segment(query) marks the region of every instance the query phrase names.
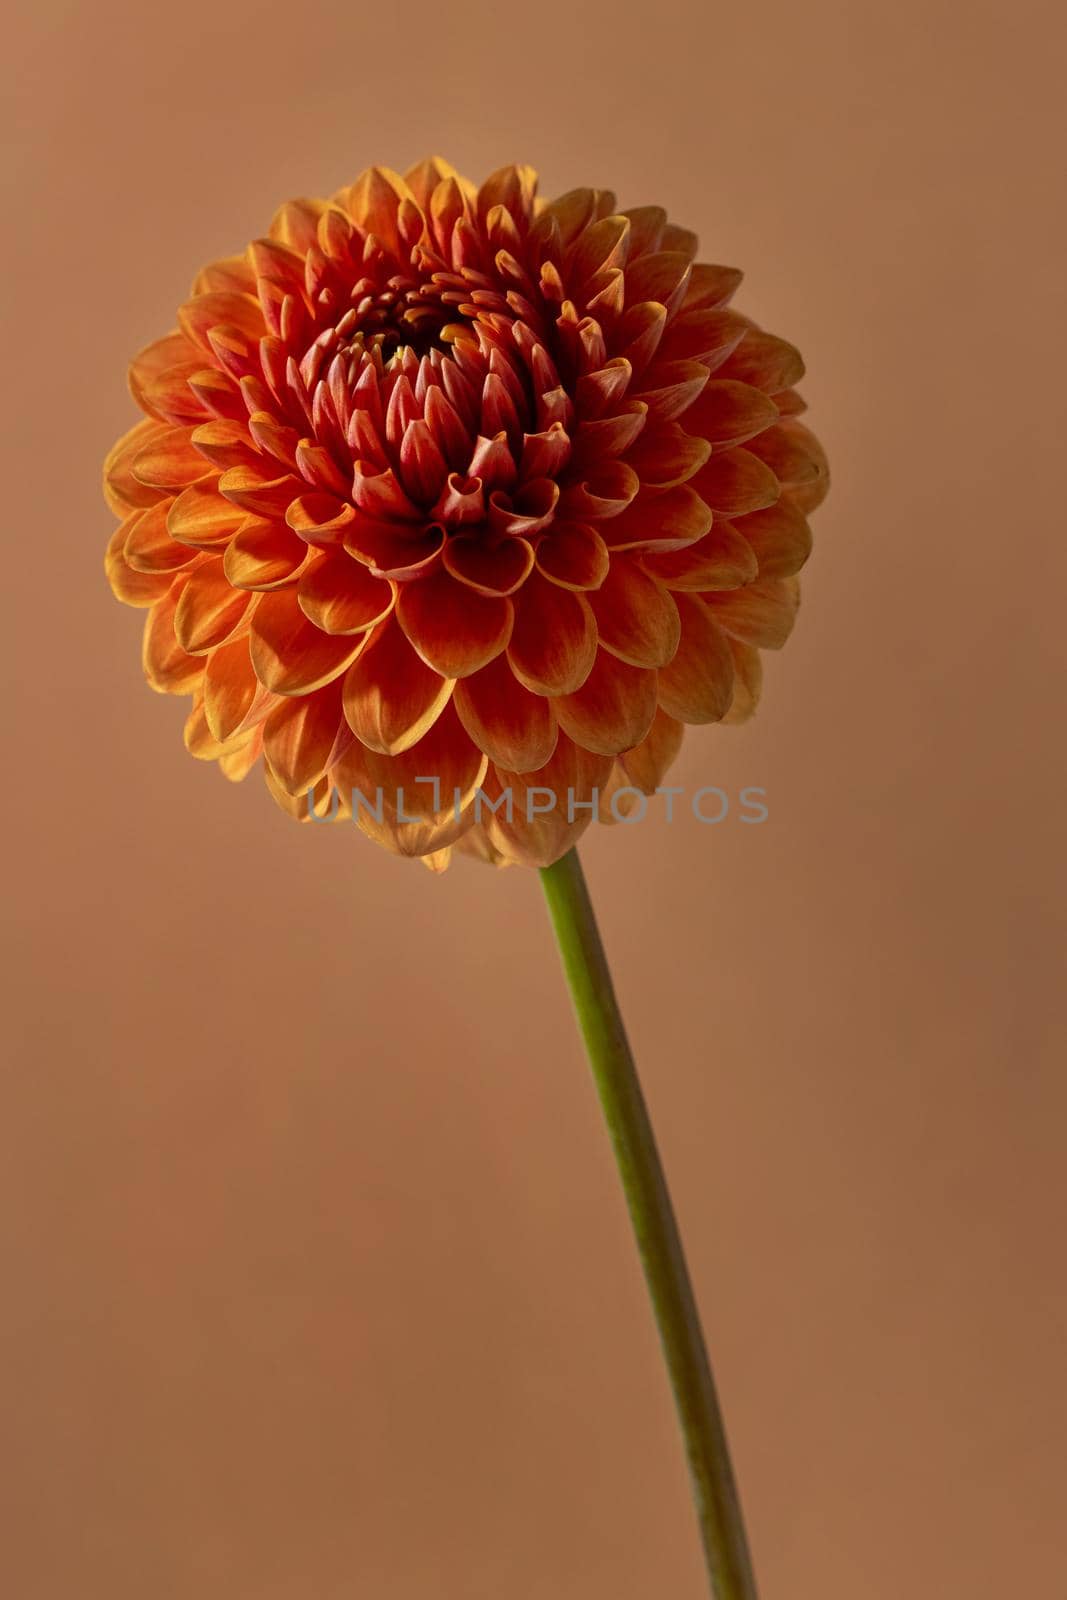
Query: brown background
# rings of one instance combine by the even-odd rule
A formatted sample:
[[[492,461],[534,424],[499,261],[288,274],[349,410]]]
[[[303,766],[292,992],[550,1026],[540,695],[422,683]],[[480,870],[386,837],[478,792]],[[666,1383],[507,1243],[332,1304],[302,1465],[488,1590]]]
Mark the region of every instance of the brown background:
[[[1063,427],[1062,226],[1053,178],[1062,67],[1052,4],[840,3],[471,6],[207,3],[155,8],[51,1],[11,21],[4,264],[15,284],[4,341],[8,758],[6,1022],[15,1039],[3,1090],[2,1589],[18,1600],[697,1600],[702,1581],[673,1418],[609,1156],[557,973],[535,876],[461,865],[437,881],[340,829],[298,830],[254,783],[235,790],[181,750],[182,703],[159,701],[139,681],[139,616],[113,605],[100,570],[110,519],[98,498],[98,460],[134,414],[122,386],[125,358],[164,328],[199,262],[244,244],[286,195],[330,191],[374,158],[402,166],[436,148],[477,177],[510,158],[538,164],[547,193],[592,180],[699,229],[707,256],[748,269],[741,305],[805,349],[813,417],[836,469],[794,642],[771,666],[764,709],[751,727],[692,735],[679,770],[687,784],[765,785],[772,815],[764,828],[659,823],[591,836],[584,850],[676,1193],[728,1413],[766,1600],[989,1600],[1062,1591],[1064,1423],[1062,856]]]

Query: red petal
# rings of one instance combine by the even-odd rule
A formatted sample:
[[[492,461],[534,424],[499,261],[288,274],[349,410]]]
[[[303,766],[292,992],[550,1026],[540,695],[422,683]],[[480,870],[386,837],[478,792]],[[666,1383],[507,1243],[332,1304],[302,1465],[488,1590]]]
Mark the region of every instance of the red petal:
[[[733,691],[733,661],[728,641],[712,619],[709,610],[699,599],[680,594],[677,599],[682,626],[679,648],[671,664],[660,671],[658,678],[659,703],[668,714],[684,723],[701,724],[720,721],[729,709]]]
[[[515,593],[525,582],[534,564],[534,550],[526,539],[504,539],[494,544],[479,533],[468,535],[454,535],[445,541],[442,552],[443,567],[459,581],[478,593],[485,595],[509,595]]]
[[[779,485],[773,471],[748,449],[738,447],[711,458],[692,480],[692,486],[715,513],[728,517],[741,516],[774,504],[779,497]]]
[[[632,559],[616,555],[603,585],[588,597],[596,620],[599,642],[609,652],[635,667],[654,668],[665,666],[673,657],[679,644],[680,624],[676,604],[664,588]]]
[[[759,581],[733,593],[706,595],[705,600],[710,614],[725,631],[741,642],[762,648],[780,648],[791,634],[799,604],[799,588],[795,577]]]
[[[625,774],[629,781],[647,795],[655,793],[680,750],[684,735],[684,725],[659,708],[647,736],[631,749],[623,753],[620,758]]]
[[[556,521],[549,534],[538,543],[536,555],[537,565],[543,575],[565,588],[586,591],[599,588],[608,573],[611,555],[601,535],[592,527],[582,523]]]
[[[712,513],[704,500],[692,485],[685,484],[663,491],[644,491],[624,513],[603,528],[603,536],[612,551],[637,550],[675,551],[693,543],[706,533],[712,522]]]
[[[724,519],[717,519],[708,534],[694,544],[682,550],[667,553],[647,552],[642,557],[642,564],[669,589],[697,592],[736,589],[754,581],[759,571],[755,554],[747,539]]]

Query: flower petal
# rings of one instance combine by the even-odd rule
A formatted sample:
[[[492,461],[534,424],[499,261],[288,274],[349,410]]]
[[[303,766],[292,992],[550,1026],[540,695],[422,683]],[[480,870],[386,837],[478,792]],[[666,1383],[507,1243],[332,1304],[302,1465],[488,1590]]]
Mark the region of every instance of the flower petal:
[[[336,637],[324,633],[303,613],[294,590],[284,589],[263,595],[252,618],[249,653],[258,679],[271,694],[305,695],[332,681],[348,668],[366,641],[366,635]]]
[[[574,522],[557,522],[537,547],[536,558],[538,568],[545,577],[565,588],[583,591],[599,588],[607,575],[610,563],[610,553],[601,535],[590,525]]]
[[[669,715],[686,724],[701,724],[720,721],[729,709],[733,691],[733,659],[726,636],[716,625],[707,607],[695,597],[682,594],[676,597],[682,624],[679,648],[671,664],[660,671],[658,679],[659,704]]]
[[[167,525],[171,538],[196,549],[215,550],[227,544],[234,533],[245,519],[242,511],[218,493],[216,488],[217,478],[209,482],[189,486],[174,500],[169,503]]]
[[[242,633],[232,640],[221,645],[210,653],[205,664],[201,661],[204,676],[203,693],[205,717],[211,733],[219,742],[228,742],[266,698],[251,663],[248,635]]]
[[[791,500],[784,497],[773,506],[750,514],[738,520],[736,528],[749,544],[754,552],[761,578],[776,578],[791,576],[800,570],[810,555],[812,544],[811,530],[804,516]],[[721,587],[713,584],[707,587]]]
[[[480,594],[505,596],[515,593],[525,582],[534,564],[534,552],[529,542],[521,538],[506,538],[496,542],[488,541],[480,532],[469,535],[455,534],[447,539],[442,548],[442,562],[445,570],[460,582]]]
[[[177,640],[174,627],[175,611],[186,581],[178,577],[163,597],[153,605],[146,618],[143,639],[142,660],[145,676],[150,686],[158,692],[175,694],[188,693],[199,684],[205,665],[201,658],[187,654]]]
[[[402,584],[397,603],[397,617],[406,636],[422,659],[445,678],[458,679],[478,670],[504,651],[512,632],[513,602],[500,596],[483,596],[451,577],[449,573],[441,569],[427,577]]]
[[[168,514],[171,502],[162,501],[144,510],[135,513],[122,525],[126,531],[123,547],[124,561],[133,571],[144,573],[173,573],[198,561],[198,551],[174,540],[168,529]]]
[[[714,513],[728,517],[741,516],[774,504],[779,497],[780,491],[777,479],[771,469],[747,448],[739,447],[712,456],[692,481],[692,486]]]
[[[176,637],[182,648],[190,654],[203,654],[230,638],[244,622],[253,600],[247,593],[233,588],[225,574],[222,560],[216,557],[204,561],[189,574],[176,607],[174,623]]]
[[[571,693],[579,688],[590,672],[596,653],[596,626],[588,601],[584,596],[562,588],[533,572],[517,597],[514,627],[508,649],[508,660],[518,680],[534,692],[552,695]]]
[[[718,625],[735,639],[760,648],[780,648],[786,641],[794,625],[799,604],[799,587],[796,578],[761,580],[733,593],[709,594],[703,597],[710,614]]]
[[[680,635],[680,623],[675,602],[662,586],[634,560],[623,556],[615,556],[602,586],[590,594],[589,599],[596,621],[599,643],[611,654],[637,668],[655,668],[667,665],[677,651]]]
[[[429,668],[414,651],[393,613],[372,631],[362,652],[349,669],[344,684],[344,709],[350,728],[366,747],[384,754],[398,754],[418,742],[438,718],[453,693],[453,682]]]
[[[154,439],[167,431],[164,425],[149,417],[140,421],[116,442],[105,459],[103,470],[104,497],[109,507],[117,517],[124,518],[133,510],[149,507],[161,498],[160,491],[139,482],[133,473],[133,462],[143,449]]]
[[[654,794],[680,751],[684,735],[684,726],[660,707],[646,736],[637,745],[621,754],[620,760],[628,781],[647,795]]]
[[[542,767],[551,757],[557,738],[557,725],[551,702],[547,697],[531,692],[517,681],[505,657],[499,656],[486,666],[456,684],[453,701],[458,716],[477,746],[495,763],[520,773]]]
[[[697,592],[738,588],[755,580],[759,573],[756,556],[749,542],[726,519],[716,519],[710,531],[700,540],[684,549],[665,553],[647,552],[642,555],[642,565],[669,589]]]
[[[593,804],[611,776],[613,758],[583,750],[561,731],[552,757],[540,768],[527,774],[491,765],[484,783],[485,795],[500,806],[494,814],[486,807],[483,819],[489,843],[506,857],[539,867],[552,864],[576,843],[593,819]]]
[[[281,787],[291,795],[299,795],[314,787],[327,770],[343,738],[345,747],[352,736],[343,716],[340,679],[314,693],[281,701],[268,716],[263,726],[263,748],[266,761]]]
[[[734,380],[713,378],[685,414],[685,429],[717,446],[735,445],[752,438],[778,421],[778,411],[774,401],[757,388]]]
[[[706,502],[691,484],[683,484],[664,491],[644,491],[622,515],[604,526],[603,537],[613,552],[631,550],[676,550],[694,543],[706,533],[712,522],[712,514]]]
[[[367,631],[389,614],[395,602],[395,585],[372,575],[367,567],[343,550],[329,550],[316,555],[300,579],[297,588],[298,603],[306,616],[323,632],[333,635],[350,635]]]
[[[243,521],[225,549],[224,567],[228,580],[234,587],[251,591],[267,591],[291,584],[312,560],[314,551],[282,522],[250,516]]]
[[[552,703],[560,727],[578,746],[595,753],[613,756],[638,744],[649,732],[657,709],[657,675],[655,671],[633,666],[600,649],[589,675],[580,689],[572,694],[555,698]]]

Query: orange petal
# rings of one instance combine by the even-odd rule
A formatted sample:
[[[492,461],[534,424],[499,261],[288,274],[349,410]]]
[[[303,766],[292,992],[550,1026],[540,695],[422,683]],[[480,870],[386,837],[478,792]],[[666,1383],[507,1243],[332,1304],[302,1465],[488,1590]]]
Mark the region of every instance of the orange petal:
[[[715,378],[709,382],[685,415],[685,429],[718,446],[738,444],[759,434],[778,420],[778,412],[774,401],[757,388],[732,380]]]
[[[539,570],[546,577],[565,588],[582,591],[599,588],[608,573],[611,555],[601,535],[590,525],[572,522],[556,522],[537,547],[536,558]]]
[[[791,576],[800,570],[810,555],[812,544],[811,530],[803,514],[789,499],[783,498],[776,505],[748,515],[738,521],[737,530],[751,546],[757,562],[759,575],[765,579]]]
[[[495,763],[520,773],[535,770],[549,760],[556,745],[557,727],[551,701],[542,695],[532,693],[517,681],[506,659],[500,656],[479,671],[457,683],[454,695],[454,705],[459,718],[476,744]]]
[[[393,614],[389,616],[367,636],[366,646],[349,669],[344,684],[344,710],[350,727],[364,745],[383,754],[398,754],[417,742],[431,727],[451,697],[454,683],[429,668],[414,651]]]
[[[682,627],[679,648],[671,664],[660,671],[658,679],[659,704],[669,715],[684,723],[701,724],[720,721],[729,709],[733,691],[733,661],[727,637],[716,625],[707,607],[694,597],[680,593],[677,598]]]
[[[638,493],[640,481],[633,468],[618,460],[610,460],[582,474],[580,481],[570,484],[563,493],[560,503],[560,515],[581,520],[590,519],[597,520],[616,517],[628,507]]]
[[[344,528],[343,545],[352,557],[368,566],[375,576],[397,580],[412,579],[426,574],[438,564],[445,541],[444,530],[434,525],[424,532],[417,530],[413,525],[379,522],[358,516]]]
[[[576,744],[589,751],[613,756],[638,744],[649,732],[657,709],[657,676],[655,672],[630,665],[601,649],[583,686],[573,694],[555,698],[552,703],[561,728]]]
[[[733,593],[711,594],[704,597],[709,613],[725,632],[744,643],[761,648],[780,648],[791,634],[799,604],[799,585],[794,577],[759,581]]]
[[[272,462],[268,460],[258,469],[248,466],[239,466],[228,469],[219,480],[219,490],[232,504],[245,510],[270,517],[283,515],[305,486],[303,481],[288,473],[271,476]]]
[[[600,644],[613,655],[635,667],[652,668],[664,666],[673,658],[679,642],[680,626],[676,604],[662,586],[633,560],[618,555],[613,561],[604,584],[588,596],[595,617]]]
[[[698,361],[713,370],[720,366],[740,343],[747,332],[747,323],[731,310],[701,309],[685,311],[670,324],[660,344],[658,358],[663,361]]]
[[[225,545],[244,519],[242,512],[217,492],[217,478],[209,482],[191,485],[169,504],[167,524],[171,537],[181,543],[197,549],[216,550]]]
[[[315,785],[328,769],[342,733],[351,737],[343,716],[339,679],[315,693],[281,701],[266,719],[263,729],[263,744],[265,758],[274,776],[285,791],[293,795],[302,794]]]
[[[533,566],[535,553],[529,542],[521,538],[507,538],[494,542],[487,539],[480,532],[469,535],[455,534],[445,540],[442,549],[442,564],[447,572],[476,593],[487,596],[505,596],[515,593],[525,582]]]
[[[205,664],[201,662],[204,674],[203,689],[205,717],[212,735],[221,742],[227,742],[245,723],[265,697],[251,663],[248,635],[242,634],[236,638],[219,646],[210,653]]]
[[[128,372],[128,382],[131,393],[141,409],[163,421],[175,423],[201,421],[204,416],[202,403],[188,388],[187,378],[204,365],[202,355],[183,333],[175,332],[155,341],[141,350],[131,363]]]
[[[116,516],[124,518],[133,510],[150,506],[161,498],[160,492],[141,483],[133,475],[133,462],[150,441],[167,431],[164,425],[152,419],[143,419],[118,440],[106,457],[103,469],[103,489],[106,502]]]
[[[328,550],[315,555],[296,587],[298,602],[305,615],[323,632],[334,635],[351,635],[365,632],[386,617],[392,609],[395,598],[395,585],[376,577],[362,564],[343,550]]]
[[[712,514],[706,502],[691,484],[683,484],[664,491],[644,491],[622,515],[603,527],[603,536],[612,551],[641,550],[667,551],[684,548],[702,538],[712,524]]]
[[[778,482],[772,470],[747,448],[739,447],[712,456],[692,481],[692,486],[713,511],[726,517],[741,516],[774,504],[780,493]]]
[[[647,552],[642,556],[642,565],[669,589],[697,592],[738,588],[755,580],[759,572],[756,556],[748,540],[725,519],[716,519],[710,531],[702,539],[682,550],[667,553]]]
[[[168,515],[171,502],[163,501],[132,515],[124,524],[125,534],[123,553],[126,564],[134,571],[144,573],[173,573],[194,563],[198,558],[197,551],[173,539],[168,530]]]
[[[294,695],[308,694],[333,680],[348,668],[366,641],[366,634],[352,637],[325,635],[301,610],[295,591],[286,589],[263,595],[251,620],[250,655],[256,675],[265,688],[273,694]]]
[[[788,494],[796,506],[803,512],[813,511],[824,500],[829,488],[829,470],[826,456],[817,439],[803,423],[789,418],[769,428],[750,442],[749,449],[763,461],[775,475],[783,492]]]
[[[231,256],[208,264],[199,272],[194,280],[191,291],[193,297],[213,292],[252,293],[255,285],[255,278],[251,268],[244,256]]]
[[[589,804],[610,779],[613,758],[583,750],[561,731],[552,757],[538,770],[522,774],[492,765],[484,783],[485,795],[501,804],[494,815],[486,807],[482,817],[490,844],[507,857],[538,867],[549,865],[571,849],[594,818]],[[510,814],[506,803],[510,791]]]
[[[201,658],[187,654],[176,640],[174,625],[175,611],[185,583],[184,578],[177,578],[164,596],[152,606],[146,619],[143,638],[142,659],[144,672],[149,685],[158,692],[177,694],[190,692],[200,681],[205,665]]]
[[[762,661],[758,649],[732,638],[729,641],[734,663],[734,693],[730,709],[722,720],[729,724],[740,724],[749,719],[754,713],[759,702],[762,685]]]
[[[252,468],[263,461],[249,435],[249,430],[244,421],[226,418],[214,418],[209,422],[203,423],[192,431],[191,442],[203,460],[210,462],[221,472],[238,465]]]
[[[703,263],[694,263],[684,299],[685,309],[716,308],[728,303],[739,286],[744,274],[735,268]]]
[[[129,526],[123,522],[113,533],[105,554],[105,574],[116,598],[123,603],[140,608],[151,606],[167,593],[174,576],[168,572],[139,573],[126,563],[123,552]]]
[[[519,682],[535,692],[551,695],[571,693],[579,688],[590,672],[596,653],[596,625],[586,596],[558,587],[534,571],[517,597],[514,627],[508,650],[508,660]]]
[[[178,310],[179,325],[188,339],[210,357],[214,352],[208,336],[210,330],[221,324],[233,325],[252,344],[268,333],[259,301],[250,293],[222,290],[198,294]]]
[[[636,746],[621,755],[620,760],[628,781],[648,795],[655,793],[680,750],[684,735],[684,726],[660,707],[647,734]]]
[[[134,458],[131,469],[135,478],[141,483],[155,489],[176,492],[189,485],[214,475],[211,465],[194,447],[191,440],[191,430],[187,427],[172,427],[156,431]]]
[[[234,587],[254,591],[267,591],[291,584],[313,558],[313,551],[282,522],[249,516],[240,526],[225,549],[224,564],[228,580]]]
[[[639,389],[631,397],[645,401],[651,417],[664,422],[676,419],[688,410],[708,382],[708,368],[692,360],[658,361],[643,374]]]
[[[719,369],[718,377],[734,379],[753,386],[772,396],[792,387],[804,376],[804,362],[798,350],[786,341],[766,333],[753,326],[749,326],[741,342]]]
[[[662,303],[670,314],[681,302],[688,286],[691,270],[690,258],[685,252],[656,251],[645,254],[626,268],[626,296],[629,303],[650,301]]]
[[[407,637],[426,664],[447,678],[462,678],[481,668],[503,651],[512,632],[513,612],[512,601],[499,596],[482,596],[441,570],[428,577],[402,584],[397,603],[397,617]]]
[[[222,643],[241,626],[253,601],[249,595],[232,587],[224,572],[222,560],[216,557],[205,561],[190,573],[177,605],[174,624],[176,637],[182,648],[190,654],[202,654]]]
[[[712,448],[706,439],[695,437],[685,430],[690,427],[691,408],[686,414],[686,428],[672,422],[658,423],[646,428],[627,455],[627,460],[637,473],[645,488],[670,488],[689,480],[709,457]]]

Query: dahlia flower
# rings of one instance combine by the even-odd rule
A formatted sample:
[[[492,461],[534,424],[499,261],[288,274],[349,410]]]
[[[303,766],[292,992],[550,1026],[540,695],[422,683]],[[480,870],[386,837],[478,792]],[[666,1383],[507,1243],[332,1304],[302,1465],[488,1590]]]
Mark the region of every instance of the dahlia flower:
[[[439,869],[454,846],[487,860],[549,866],[570,849],[596,812],[596,796],[656,790],[679,749],[685,725],[744,720],[760,698],[760,650],[782,646],[798,610],[797,573],[811,549],[807,516],[827,490],[826,458],[800,417],[800,354],[731,307],[740,273],[696,261],[697,238],[652,205],[619,211],[610,192],[582,188],[545,203],[530,167],[504,167],[477,188],[437,158],[400,175],[376,166],[332,198],[283,204],[263,239],[198,273],[174,328],[133,359],[129,387],[145,416],[110,451],[104,493],[119,522],[107,550],[106,569],[117,598],[147,610],[142,661],[153,689],[191,696],[185,745],[235,780],[261,765],[271,795],[293,817],[352,815],[373,838]],[[550,808],[499,804],[536,789],[560,797]]]

